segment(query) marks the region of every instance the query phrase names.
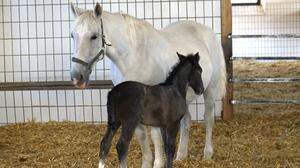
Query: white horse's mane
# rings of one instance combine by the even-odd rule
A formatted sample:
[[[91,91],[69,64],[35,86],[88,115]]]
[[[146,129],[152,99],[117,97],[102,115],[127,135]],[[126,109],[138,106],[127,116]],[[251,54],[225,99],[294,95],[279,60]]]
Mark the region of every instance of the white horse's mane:
[[[122,17],[125,21],[127,23],[132,23],[147,26],[153,28],[153,26],[148,22],[142,19],[137,18],[128,14],[121,12],[110,13],[110,12],[103,11],[103,14],[113,14],[111,15]],[[81,15],[81,16],[78,21],[78,23],[85,21],[90,21],[95,20],[95,17],[93,13],[93,10],[85,10]]]
[[[144,24],[146,26],[152,27],[153,29],[153,26],[148,22],[142,19],[137,18],[125,13],[118,13],[120,12],[114,14],[120,14],[122,17],[123,15],[123,17],[126,21],[135,22],[137,24]]]

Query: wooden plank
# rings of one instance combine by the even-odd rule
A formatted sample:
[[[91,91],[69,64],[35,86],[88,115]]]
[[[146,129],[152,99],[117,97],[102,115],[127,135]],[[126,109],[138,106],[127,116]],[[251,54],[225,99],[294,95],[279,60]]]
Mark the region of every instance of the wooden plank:
[[[49,82],[16,82],[0,83],[0,91],[7,91],[26,90],[75,90],[80,88],[76,88],[71,82],[72,81],[51,81]],[[94,81],[90,81],[89,85],[88,85],[87,89],[108,89],[112,88],[113,85],[111,80],[96,80]]]
[[[228,79],[232,79],[233,75],[232,56],[232,40],[231,36],[232,32],[232,11],[231,0],[221,0],[221,33],[222,43],[225,59],[226,65],[227,77]],[[230,81],[231,80],[227,80],[228,82],[226,87],[227,91],[225,96],[223,100],[223,104],[222,119],[224,120],[228,120],[232,118],[233,116],[233,106],[231,102],[233,98],[233,83],[228,81]]]

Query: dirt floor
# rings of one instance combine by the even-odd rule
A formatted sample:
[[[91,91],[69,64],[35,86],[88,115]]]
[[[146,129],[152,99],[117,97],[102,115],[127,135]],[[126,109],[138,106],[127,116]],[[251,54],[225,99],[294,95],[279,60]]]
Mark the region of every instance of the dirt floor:
[[[206,161],[202,159],[203,154],[205,131],[203,123],[194,123],[191,129],[191,136],[188,159],[181,161],[176,161],[174,166],[179,168],[208,167],[289,167],[293,168],[300,167],[300,105],[237,105],[235,108],[235,115],[233,120],[227,121],[217,120],[214,130],[213,137],[213,141],[215,152],[212,161]],[[30,123],[4,126],[0,127],[0,167],[81,167],[86,168],[93,167],[97,167],[98,158],[99,142],[105,131],[105,125],[99,125],[63,122],[65,123],[50,122],[45,124],[35,123]],[[246,98],[257,99],[300,99],[300,84],[294,83],[289,84],[235,84],[235,99],[242,99]],[[235,76],[240,77],[300,77],[300,62],[258,63],[254,61],[248,62],[237,61],[234,67]],[[128,162],[129,168],[138,168],[141,164],[141,155],[139,147],[135,138],[130,147]],[[115,138],[107,163],[107,167],[117,167],[117,158],[116,151],[114,146],[117,138]],[[251,72],[256,69],[255,73]]]

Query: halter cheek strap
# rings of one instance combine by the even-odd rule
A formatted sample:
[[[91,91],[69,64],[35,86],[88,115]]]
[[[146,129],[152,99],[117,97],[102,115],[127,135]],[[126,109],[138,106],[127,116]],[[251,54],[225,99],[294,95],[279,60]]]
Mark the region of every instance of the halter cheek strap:
[[[94,63],[104,58],[105,47],[107,46],[111,46],[111,44],[107,43],[105,39],[105,36],[103,30],[103,23],[102,18],[100,18],[101,26],[101,32],[102,46],[100,50],[92,60],[88,62],[86,62],[78,58],[74,57],[72,57],[72,62],[74,62],[82,65],[86,67],[87,67],[87,69],[91,70]],[[102,56],[101,58],[99,57]]]
[[[91,70],[94,63],[101,59],[103,59],[104,55],[104,48],[101,48],[101,49],[97,54],[90,62],[86,62],[82,60],[75,57],[72,57],[72,62],[74,62],[82,65],[86,67],[87,67],[87,69]],[[99,57],[102,55],[102,58]]]

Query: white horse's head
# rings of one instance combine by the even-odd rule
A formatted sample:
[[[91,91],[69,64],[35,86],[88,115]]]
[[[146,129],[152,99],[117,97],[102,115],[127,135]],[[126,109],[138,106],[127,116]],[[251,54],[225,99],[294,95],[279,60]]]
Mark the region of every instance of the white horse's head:
[[[104,43],[105,43],[103,35],[101,15],[102,15],[102,7],[97,3],[93,11],[91,10],[86,10],[75,7],[71,2],[71,7],[72,11],[76,18],[75,25],[73,30],[71,36],[74,42],[74,52],[72,56],[71,78],[75,86],[80,88],[84,88],[87,86],[92,69],[93,64],[95,64],[98,60],[103,58],[104,54]]]

